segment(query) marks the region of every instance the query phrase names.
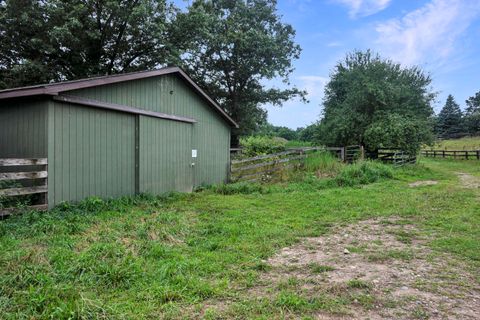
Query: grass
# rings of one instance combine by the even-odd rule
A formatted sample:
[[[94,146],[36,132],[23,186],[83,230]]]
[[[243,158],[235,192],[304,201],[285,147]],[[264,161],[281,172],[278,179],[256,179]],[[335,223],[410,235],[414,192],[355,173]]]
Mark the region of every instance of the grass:
[[[437,149],[454,150],[480,150],[480,136],[476,136],[478,137],[466,137],[458,139],[440,140],[435,143],[433,147],[433,148]],[[429,149],[429,147],[426,148]]]
[[[430,245],[434,253],[448,252],[476,268],[480,265],[480,190],[462,188],[455,173],[461,171],[480,177],[479,162],[423,159],[421,165],[395,169],[369,164],[341,170],[338,174],[341,178],[317,179],[311,176],[302,181],[277,185],[222,186],[191,194],[172,194],[161,197],[143,196],[106,201],[94,197],[77,205],[64,205],[48,213],[32,212],[0,222],[0,313],[2,319],[75,319],[216,318],[283,318],[286,314],[313,316],[319,311],[334,313],[347,311],[352,299],[319,294],[312,297],[299,289],[279,288],[264,296],[256,298],[245,296],[245,292],[257,285],[260,275],[268,269],[265,260],[283,248],[297,242],[303,237],[311,237],[327,234],[332,226],[374,217],[398,216],[402,219],[415,222],[423,234],[436,234]],[[204,306],[213,301],[232,301],[231,305],[221,310],[204,312]],[[427,179],[439,180],[439,185],[409,189],[408,182]],[[401,258],[408,262],[409,252],[388,252],[378,259]],[[312,272],[328,272],[328,266],[310,266]],[[355,183],[337,183],[355,178]],[[406,242],[409,235],[399,234]],[[362,303],[368,304],[370,298],[366,297]]]

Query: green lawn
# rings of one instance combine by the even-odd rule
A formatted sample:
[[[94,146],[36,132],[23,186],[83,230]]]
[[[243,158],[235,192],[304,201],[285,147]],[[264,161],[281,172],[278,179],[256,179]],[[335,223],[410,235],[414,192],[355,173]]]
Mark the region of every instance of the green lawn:
[[[256,193],[225,195],[208,190],[197,193],[158,198],[144,197],[117,200],[106,204],[98,200],[90,199],[77,206],[66,206],[51,213],[32,213],[0,221],[0,319],[128,319],[189,318],[196,317],[215,318],[224,312],[226,317],[249,318],[282,318],[286,316],[312,316],[319,311],[331,312],[339,305],[348,309],[348,301],[330,296],[307,301],[280,289],[251,305],[249,290],[255,287],[259,278],[269,267],[264,261],[284,247],[295,244],[303,238],[328,235],[332,227],[340,224],[349,225],[368,218],[396,216],[413,223],[424,235],[435,235],[428,243],[435,254],[449,253],[477,271],[480,264],[480,189],[464,189],[455,172],[464,172],[480,178],[480,162],[422,159],[419,166],[393,170],[395,178],[356,187],[333,187],[306,181],[264,188]],[[408,187],[408,183],[426,179],[439,181],[437,185],[415,188]],[[216,312],[205,311],[205,305],[216,301],[232,303]],[[348,286],[368,290],[368,286],[354,279]],[[329,272],[330,266],[312,266],[316,273]]]

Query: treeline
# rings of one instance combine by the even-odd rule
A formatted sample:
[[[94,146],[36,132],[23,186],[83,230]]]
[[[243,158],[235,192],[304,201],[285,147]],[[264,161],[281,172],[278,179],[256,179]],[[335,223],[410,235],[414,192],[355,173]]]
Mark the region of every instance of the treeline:
[[[300,127],[295,130],[284,126],[275,126],[267,122],[259,127],[253,134],[259,136],[278,137],[291,141],[299,141],[315,143],[315,133],[317,129],[317,125],[313,124],[305,127]]]
[[[469,135],[480,135],[480,91],[473,96],[468,98],[465,102],[467,107],[463,112],[458,104],[452,95],[448,96],[445,104],[439,113],[435,118],[435,133],[438,137],[443,139],[454,138],[458,138]]]

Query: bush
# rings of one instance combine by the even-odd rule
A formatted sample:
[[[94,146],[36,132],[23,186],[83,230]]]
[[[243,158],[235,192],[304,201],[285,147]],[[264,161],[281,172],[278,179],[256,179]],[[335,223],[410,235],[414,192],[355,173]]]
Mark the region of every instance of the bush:
[[[340,186],[350,186],[366,184],[372,183],[380,180],[387,179],[391,179],[394,177],[393,170],[390,166],[377,162],[371,161],[363,161],[351,165],[345,166],[335,178],[336,183]]]
[[[242,154],[248,157],[253,157],[253,156],[269,154],[280,152],[286,150],[286,145],[287,141],[281,138],[272,138],[264,136],[248,136],[240,139],[240,144],[242,148]]]

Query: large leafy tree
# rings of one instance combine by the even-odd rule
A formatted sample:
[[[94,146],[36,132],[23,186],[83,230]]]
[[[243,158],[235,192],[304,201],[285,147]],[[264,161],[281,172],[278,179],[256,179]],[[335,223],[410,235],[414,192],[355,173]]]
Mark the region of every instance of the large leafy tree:
[[[234,132],[232,142],[236,143],[238,135],[253,133],[257,127],[266,122],[266,111],[260,106],[267,103],[278,105],[295,96],[304,96],[304,92],[288,85],[288,76],[293,71],[292,60],[299,58],[300,48],[294,41],[295,30],[289,24],[283,23],[276,9],[276,0],[246,0],[242,1],[220,0],[194,0],[188,11],[177,16],[177,31],[176,44],[184,43],[181,63],[188,72],[211,96],[215,97],[232,118],[239,123],[240,129]],[[266,80],[281,78],[285,83],[285,89],[266,87]]]
[[[412,141],[407,151],[414,152],[419,149],[421,144],[432,142],[432,119],[433,111],[431,104],[436,95],[430,89],[431,78],[417,67],[406,68],[389,60],[385,60],[370,51],[356,51],[346,55],[344,60],[338,63],[331,74],[331,78],[325,89],[323,117],[320,122],[319,135],[321,142],[330,145],[346,145],[357,144],[364,145],[371,150],[380,147],[406,147]]]
[[[480,91],[473,96],[468,98],[466,101],[467,106],[465,114],[465,120],[468,132],[475,135],[480,134]]]
[[[51,81],[81,78],[94,75],[102,75],[130,71],[147,69],[168,63],[177,53],[173,50],[168,37],[174,10],[165,0],[5,0],[0,2],[0,67],[1,87],[10,87]]]
[[[437,128],[436,130],[438,135],[445,138],[456,137],[463,132],[463,118],[462,112],[459,105],[455,102],[454,97],[450,94],[447,98],[446,102],[444,106],[438,115],[437,120]]]

